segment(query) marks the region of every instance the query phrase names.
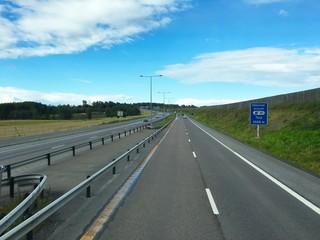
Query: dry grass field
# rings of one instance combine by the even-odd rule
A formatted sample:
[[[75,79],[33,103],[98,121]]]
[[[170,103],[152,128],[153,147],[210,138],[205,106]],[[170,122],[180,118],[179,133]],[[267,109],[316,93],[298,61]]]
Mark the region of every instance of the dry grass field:
[[[14,137],[22,136],[26,136],[45,133],[58,132],[76,129],[105,124],[121,121],[125,121],[140,118],[145,117],[144,113],[143,115],[131,117],[121,118],[120,119],[116,117],[110,118],[103,118],[87,120],[4,120],[0,121],[0,139]]]

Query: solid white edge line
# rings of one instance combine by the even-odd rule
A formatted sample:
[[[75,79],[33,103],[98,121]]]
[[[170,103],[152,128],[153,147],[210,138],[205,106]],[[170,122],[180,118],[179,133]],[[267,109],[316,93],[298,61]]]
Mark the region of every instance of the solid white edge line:
[[[195,159],[197,157],[195,152],[194,151],[192,152],[194,157]]]
[[[219,212],[216,205],[210,190],[211,189],[207,188],[205,189],[210,203],[212,210],[215,215],[219,215]]]
[[[320,208],[303,197],[299,194],[294,191],[278,180],[254,164],[238,153],[233,150],[229,147],[213,136],[199,126],[195,123],[191,121],[191,122],[201,130],[212,138],[219,143],[238,157],[252,167],[270,180],[277,185],[294,197],[301,202],[318,214],[320,215]]]

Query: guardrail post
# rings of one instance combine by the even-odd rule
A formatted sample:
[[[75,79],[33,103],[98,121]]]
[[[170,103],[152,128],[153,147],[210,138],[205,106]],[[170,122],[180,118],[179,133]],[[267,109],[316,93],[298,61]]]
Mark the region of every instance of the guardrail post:
[[[145,149],[145,143],[144,141],[143,146]]]
[[[113,135],[111,135],[111,141],[113,141]]]
[[[104,138],[102,138],[102,145],[105,145]]]
[[[131,130],[129,130],[129,134],[131,135]]]
[[[2,180],[2,173],[4,169],[4,168],[1,164],[0,167],[0,196],[1,198],[1,194]]]
[[[10,198],[14,198],[14,177],[10,177]]]
[[[41,192],[40,196],[42,200],[44,197],[44,188]],[[40,181],[39,184],[43,181],[43,177],[40,177]]]
[[[121,134],[122,133],[118,133],[119,137],[120,140]]]
[[[33,240],[33,230],[32,230],[28,232],[26,236],[26,239],[29,240]]]
[[[126,131],[124,131],[124,136],[126,136]]]
[[[89,185],[86,189],[86,198],[90,198],[91,196],[91,186]],[[89,176],[88,174],[87,179],[90,178],[90,174]]]
[[[139,153],[139,147],[138,147],[137,148],[136,153]],[[138,145],[137,143],[137,147]]]
[[[47,154],[48,166],[52,165],[51,164],[51,157],[50,153]]]
[[[75,146],[72,147],[73,155],[74,157],[76,154],[75,150]]]
[[[130,157],[129,150],[131,149],[126,150],[128,151],[127,159],[128,163],[130,161]]]
[[[89,142],[90,148],[91,151],[92,149],[92,141]]]
[[[148,140],[148,143],[150,143],[150,137]]]
[[[116,173],[116,166],[113,166],[113,175],[117,174]],[[115,161],[115,159],[112,160]]]

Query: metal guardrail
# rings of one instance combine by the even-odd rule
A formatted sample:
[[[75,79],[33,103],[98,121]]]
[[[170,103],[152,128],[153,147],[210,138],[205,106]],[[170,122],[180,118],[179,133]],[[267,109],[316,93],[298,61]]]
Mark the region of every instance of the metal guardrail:
[[[88,146],[89,146],[91,151],[93,148],[93,144],[96,143],[101,142],[102,145],[104,145],[106,139],[110,139],[113,142],[115,137],[121,138],[121,136],[126,136],[127,134],[131,134],[136,132],[147,127],[147,123],[131,130],[120,132],[114,135],[114,134],[87,142],[78,144],[71,147],[69,147],[38,156],[24,160],[10,164],[4,166],[3,172],[6,172],[7,178],[8,180],[11,176],[11,170],[15,168],[23,166],[37,161],[46,160],[49,167],[51,164],[51,158],[54,156],[65,153],[71,151],[72,151],[72,155],[75,156],[76,154],[76,149],[82,148]]]
[[[153,139],[169,125],[173,120],[171,121],[155,132],[150,136],[139,143],[120,156],[91,176],[51,203],[20,224],[16,227],[0,237],[0,240],[9,239],[13,240],[18,239],[22,237],[31,231],[37,226],[70,201],[77,196],[83,191],[89,187],[105,173],[112,169],[115,173],[115,167],[117,163],[124,159],[132,152],[136,150],[138,153],[140,147],[145,145],[146,142],[151,143],[149,142]]]
[[[38,196],[43,190],[44,189],[47,178],[45,175],[33,174],[29,174],[31,175],[23,175],[12,178],[9,180],[3,180],[2,182],[3,186],[9,185],[10,184],[10,180],[14,179],[14,184],[31,185],[32,185],[36,186],[32,192],[16,207],[3,218],[0,221],[0,234],[4,232],[11,224],[23,214],[36,199]],[[0,239],[2,239],[1,236]]]

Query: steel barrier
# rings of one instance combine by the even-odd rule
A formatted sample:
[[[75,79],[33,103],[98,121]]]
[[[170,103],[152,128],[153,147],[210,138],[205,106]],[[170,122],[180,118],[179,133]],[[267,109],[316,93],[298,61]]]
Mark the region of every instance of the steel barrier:
[[[12,169],[26,165],[34,162],[43,160],[47,160],[47,165],[50,166],[51,164],[51,157],[71,151],[72,151],[72,155],[75,156],[76,154],[76,149],[82,148],[88,146],[89,146],[90,150],[94,149],[93,148],[93,144],[96,143],[101,142],[102,145],[106,144],[105,143],[105,139],[110,139],[113,143],[114,137],[115,136],[112,135],[104,137],[98,139],[92,140],[88,142],[78,144],[74,146],[69,147],[59,150],[48,153],[38,156],[27,159],[17,162],[10,164],[4,166],[3,171],[4,172],[6,172],[7,179],[10,179]],[[138,129],[143,129],[147,127],[147,125],[143,125]],[[118,134],[120,140],[120,135],[125,135],[125,132],[121,133],[120,131]]]
[[[23,175],[12,178],[11,179],[3,180],[3,186],[9,185],[12,183],[12,179],[14,184],[31,185],[32,185],[36,186],[32,192],[16,207],[3,218],[0,221],[0,234],[4,232],[15,220],[21,216],[36,199],[38,196],[43,190],[44,189],[47,178],[45,175],[33,174],[29,174],[31,175]],[[1,237],[0,237],[1,240],[3,238]]]
[[[1,198],[1,194],[2,180],[2,173],[4,170],[5,169],[4,166],[0,165],[0,196]]]

